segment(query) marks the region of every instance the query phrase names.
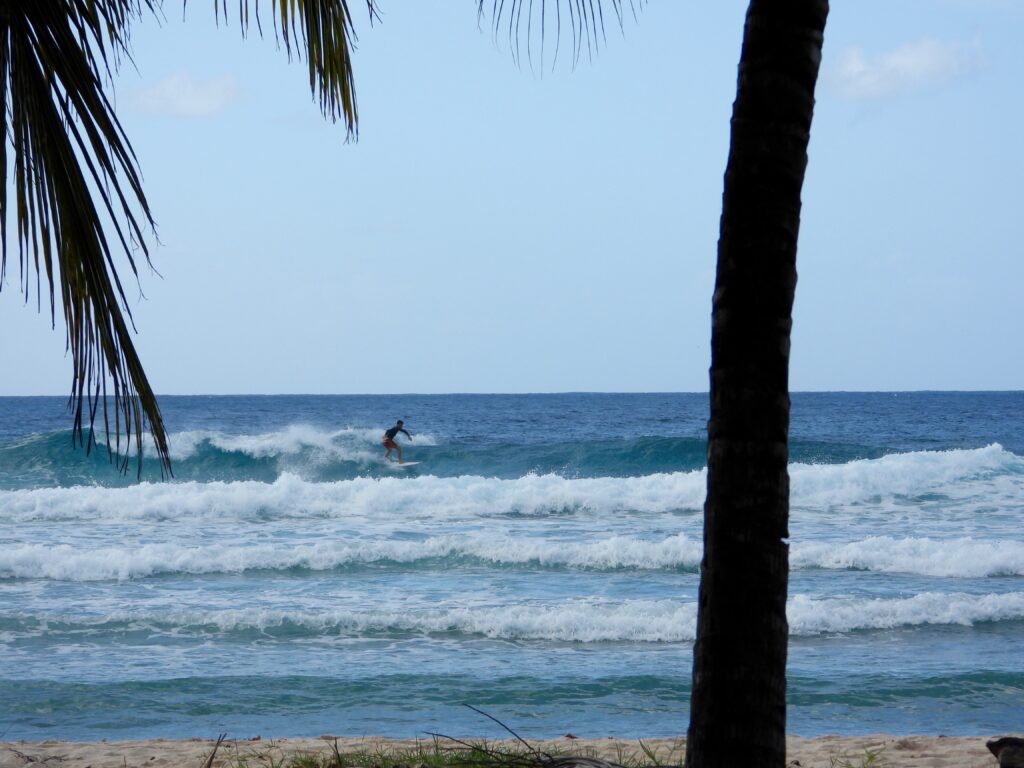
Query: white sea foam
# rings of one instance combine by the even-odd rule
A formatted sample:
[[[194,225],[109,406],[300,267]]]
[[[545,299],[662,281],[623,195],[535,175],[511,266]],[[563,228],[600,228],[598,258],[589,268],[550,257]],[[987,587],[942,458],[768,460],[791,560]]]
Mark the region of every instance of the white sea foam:
[[[923,451],[888,455],[877,459],[852,461],[844,464],[815,465],[795,464],[790,466],[792,503],[804,507],[822,508],[834,505],[860,504],[874,499],[917,496],[928,493],[950,493],[960,496],[966,489],[974,489],[974,482],[989,483],[997,478],[1006,479],[1018,494],[1024,487],[1024,459],[1004,449],[997,443],[983,448],[940,451]]]
[[[1024,619],[1024,592],[976,595],[977,594],[927,592],[904,598],[865,598],[861,597],[816,599],[801,595],[795,596],[788,602],[787,611],[791,635],[809,635],[827,633],[845,633],[856,630],[887,629],[909,626],[934,625],[959,625],[968,626],[980,623]]]
[[[542,514],[553,511],[654,512],[702,509],[707,481],[706,470],[626,477],[568,478],[551,474],[502,479],[467,475],[459,477],[364,477],[332,482],[310,482],[286,471],[272,483],[255,481],[143,483],[127,487],[38,488],[0,492],[0,520],[55,519],[170,519],[211,516],[249,519],[257,509],[260,516],[372,515],[383,510],[430,515]],[[886,500],[901,499],[901,503],[926,495],[944,495],[947,501],[1018,508],[1024,496],[1024,460],[994,444],[974,451],[919,452],[835,465],[792,465],[792,502],[795,512],[871,504],[886,507]],[[314,432],[315,440],[307,439],[302,428],[294,427],[294,444],[334,446],[330,434]],[[223,438],[227,446],[237,439],[246,444],[245,451],[258,456],[262,438]],[[281,437],[268,440],[267,450],[280,451]]]
[[[0,551],[0,578],[47,579],[69,581],[131,580],[162,574],[200,574],[300,568],[318,571],[377,563],[415,564],[434,559],[468,559],[501,566],[560,568],[591,570],[697,570],[702,554],[701,540],[680,533],[660,538],[617,535],[596,538],[593,534],[551,538],[495,532],[434,535],[418,540],[341,536],[302,542],[214,538],[213,544],[194,544],[177,541],[155,543],[91,544],[12,543]],[[791,569],[861,570],[942,578],[976,578],[1024,575],[1024,542],[1007,540],[987,541],[968,538],[947,540],[874,537],[850,542],[809,542],[792,544]]]
[[[199,518],[233,519],[350,516],[406,515],[433,517],[512,514],[539,515],[560,511],[623,512],[655,513],[682,509],[698,512],[703,506],[707,473],[702,470],[621,478],[608,477],[572,479],[556,475],[531,475],[507,480],[475,476],[359,478],[333,482],[309,482],[285,471],[272,484],[255,481],[145,483],[123,488],[85,487],[0,491],[0,523],[34,520],[165,520]],[[838,465],[795,465],[791,468],[793,513],[872,504],[884,510],[888,499],[902,498],[904,506],[922,495],[942,495],[953,503],[1017,509],[1024,494],[1024,460],[994,444],[983,449],[902,454]],[[246,449],[257,453],[257,444]]]
[[[272,635],[279,629],[292,636],[296,627],[309,634],[352,636],[387,633],[458,633],[513,640],[547,640],[577,642],[625,641],[644,642],[674,642],[692,640],[697,606],[665,600],[636,600],[617,602],[598,599],[578,599],[555,604],[522,604],[502,606],[446,607],[423,609],[391,609],[356,611],[341,609],[313,610],[286,610],[258,607],[213,610],[119,611],[101,616],[93,615],[61,618],[68,624],[92,632],[108,622],[157,632],[168,631],[180,636],[184,627],[204,634],[255,630]]]
[[[287,610],[271,607],[250,607],[206,610],[114,611],[105,615],[61,616],[66,632],[76,627],[91,634],[109,624],[161,633],[208,635],[252,631],[292,638],[297,635],[358,637],[366,635],[456,633],[508,640],[539,640],[588,643],[601,642],[691,642],[695,636],[697,603],[668,600],[614,600],[589,598],[550,603],[521,603],[512,605],[442,606],[424,608],[399,606],[370,610],[331,608],[316,610]],[[872,599],[855,597],[816,599],[798,594],[788,602],[787,613],[791,636],[809,636],[911,627],[953,625],[966,626],[990,622],[1024,620],[1024,591],[1004,594],[926,593],[907,598]],[[39,633],[34,619],[25,633]],[[10,623],[27,618],[0,615]]]
[[[568,479],[557,475],[531,475],[509,480],[479,477],[391,477],[315,483],[284,473],[274,482],[147,483],[121,488],[87,487],[0,491],[0,533],[8,542],[0,554],[0,577],[39,578],[79,581],[140,578],[159,573],[201,573],[301,567],[319,570],[379,561],[411,562],[436,557],[473,557],[487,562],[592,569],[694,569],[699,561],[700,518],[706,474],[696,471],[623,478]],[[854,569],[942,578],[971,578],[1024,575],[1024,544],[1017,536],[1020,501],[1024,496],[1024,460],[995,445],[971,451],[922,452],[838,465],[794,466],[794,530],[814,517],[815,538],[792,540],[792,568]],[[940,515],[960,515],[966,523],[925,529],[920,518],[898,528],[887,515],[885,499],[901,495],[944,496]],[[974,516],[957,509],[995,509],[998,522],[979,533]],[[874,507],[877,522],[863,523],[865,505]],[[407,532],[416,530],[423,538],[410,541]],[[878,524],[886,535],[867,535]]]
[[[394,515],[461,518],[468,515],[535,514],[572,510],[657,512],[680,508],[699,509],[703,500],[704,482],[700,472],[625,478],[568,479],[555,475],[530,475],[512,480],[477,477],[362,478],[328,483],[310,483],[286,472],[271,484],[253,481],[223,482],[145,483],[124,488],[82,487],[0,491],[0,522],[40,520],[186,520],[191,518],[240,519],[275,517],[340,517]]]
[[[172,434],[169,439],[169,447],[172,460],[181,462],[191,459],[204,444],[227,453],[240,453],[256,459],[278,458],[287,460],[301,454],[306,458],[311,456],[320,461],[351,461],[364,464],[377,457],[379,453],[372,444],[370,430],[342,430],[334,432],[327,432],[305,425],[291,425],[281,431],[254,435],[230,435],[209,431],[186,431]]]
[[[330,459],[362,462],[379,457],[383,430],[349,427],[332,431],[327,431],[310,425],[294,424],[280,430],[266,433],[233,435],[207,430],[182,431],[169,435],[169,447],[172,460],[183,461],[192,457],[204,443],[222,451],[240,453],[256,458],[290,457],[302,453],[319,454]],[[415,444],[428,446],[436,445],[436,439],[429,434],[415,434]]]
[[[478,534],[436,536],[421,541],[369,540],[318,541],[310,544],[262,543],[239,546],[228,542],[191,547],[177,543],[155,543],[132,546],[103,546],[90,549],[72,545],[14,544],[0,551],[0,578],[36,578],[73,581],[129,580],[170,572],[195,574],[300,568],[320,571],[351,565],[385,562],[412,563],[432,558],[466,557],[496,564],[596,569],[698,567],[701,545],[681,534],[659,541],[649,541],[618,535],[597,541],[564,541]]]
[[[877,536],[845,543],[825,542],[794,543],[791,549],[790,564],[792,569],[811,568],[843,570],[850,569],[892,573],[904,573],[943,578],[979,578],[995,576],[1024,576],[1024,542],[1017,540],[980,540],[968,537],[945,540],[926,538],[896,538],[885,536]]]

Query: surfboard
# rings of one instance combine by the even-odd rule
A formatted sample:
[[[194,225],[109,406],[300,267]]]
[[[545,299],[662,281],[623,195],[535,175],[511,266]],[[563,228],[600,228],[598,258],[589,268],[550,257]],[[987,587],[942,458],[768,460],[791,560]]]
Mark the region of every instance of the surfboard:
[[[395,466],[402,468],[412,466],[422,462],[416,461],[412,461],[410,462],[405,462],[400,464],[396,462]]]

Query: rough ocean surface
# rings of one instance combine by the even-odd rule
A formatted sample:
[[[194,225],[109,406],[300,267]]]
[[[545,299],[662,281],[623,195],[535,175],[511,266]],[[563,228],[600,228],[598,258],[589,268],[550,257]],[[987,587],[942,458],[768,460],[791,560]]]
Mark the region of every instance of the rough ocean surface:
[[[165,397],[160,401],[171,433],[174,479],[161,482],[156,463],[147,458],[141,482],[109,465],[106,449],[73,450],[63,398],[0,398],[0,737],[7,740],[183,738],[216,734],[314,736],[325,733],[416,738],[432,731],[496,738],[508,734],[463,704],[486,710],[528,738],[678,735],[686,730],[702,534],[707,396],[695,394],[566,394],[538,395]],[[822,393],[794,395],[791,435],[791,554],[788,730],[795,734],[994,734],[1019,729],[1024,690],[1024,393]],[[384,462],[381,435],[401,417],[414,441],[400,437],[409,469]]]

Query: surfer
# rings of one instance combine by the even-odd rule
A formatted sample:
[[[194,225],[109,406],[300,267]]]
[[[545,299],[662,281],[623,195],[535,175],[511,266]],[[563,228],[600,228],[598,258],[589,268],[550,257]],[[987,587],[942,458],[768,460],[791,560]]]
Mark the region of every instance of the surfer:
[[[399,465],[403,463],[401,446],[394,440],[399,432],[404,433],[412,441],[412,435],[403,427],[404,423],[400,418],[394,427],[386,430],[382,443],[386,449],[385,460],[390,459],[392,449],[396,451]]]

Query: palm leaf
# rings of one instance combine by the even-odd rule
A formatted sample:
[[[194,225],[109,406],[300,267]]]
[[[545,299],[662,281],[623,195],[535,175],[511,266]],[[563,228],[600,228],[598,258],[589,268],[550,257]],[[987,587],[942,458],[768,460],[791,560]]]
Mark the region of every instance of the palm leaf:
[[[104,91],[101,79],[127,50],[128,20],[153,7],[151,0],[5,0],[0,20],[0,97],[6,118],[4,142],[0,143],[0,164],[6,181],[0,195],[3,245],[0,287],[7,269],[8,149],[13,146],[14,207],[22,288],[27,301],[31,288],[30,271],[36,274],[36,299],[41,304],[41,284],[45,273],[51,316],[55,317],[57,292],[67,327],[67,344],[72,356],[73,376],[69,406],[74,415],[73,441],[93,447],[96,418],[102,413],[109,454],[127,468],[131,443],[136,444],[141,473],[143,432],[147,419],[163,469],[170,470],[166,437],[160,411],[129,334],[130,310],[115,266],[113,248],[123,252],[133,273],[137,275],[136,251],[149,261],[144,232],[153,229],[153,218],[143,192],[132,149]],[[112,397],[113,425],[107,408]]]
[[[126,471],[134,442],[141,477],[144,432],[148,424],[163,473],[171,470],[166,433],[159,407],[131,338],[132,315],[115,262],[116,253],[124,257],[137,280],[137,255],[151,263],[145,235],[156,227],[142,187],[136,157],[102,85],[128,54],[131,22],[160,8],[160,0],[0,0],[0,114],[4,115],[5,138],[0,144],[0,239],[0,291],[5,283],[8,249],[9,186],[14,190],[13,204],[22,294],[29,301],[34,273],[36,303],[41,309],[44,279],[53,321],[59,294],[74,371],[68,408],[73,412],[73,442],[92,449],[97,419],[102,416],[109,456]],[[351,61],[355,36],[346,0],[273,0],[274,26],[290,58],[293,48],[309,60],[310,85],[326,117],[344,119],[349,137],[357,133],[357,112]],[[244,34],[249,24],[249,0],[239,0],[239,16]],[[217,17],[226,12],[226,0],[214,1]],[[374,0],[366,0],[371,20],[377,16]]]
[[[532,71],[534,46],[539,44],[539,60],[541,69],[547,56],[546,45],[550,27],[554,27],[555,47],[552,57],[552,69],[556,66],[559,54],[559,45],[565,26],[571,31],[572,46],[571,65],[574,69],[586,49],[588,59],[593,57],[606,42],[604,11],[602,0],[490,0],[492,28],[496,42],[500,36],[507,35],[509,47],[516,64],[521,66],[524,43],[528,62]],[[646,0],[605,0],[610,4],[618,25],[621,30],[627,5],[634,18]],[[478,0],[478,17],[486,17],[488,0]]]
[[[334,122],[343,118],[349,138],[357,137],[358,125],[352,58],[357,40],[347,0],[272,0],[272,13],[275,36],[282,43],[289,58],[294,54],[305,57],[308,64],[310,88],[318,96],[323,114]],[[238,15],[243,34],[247,32],[250,24],[250,0],[239,0]],[[227,18],[227,0],[213,0],[218,20]],[[379,17],[375,0],[366,0],[367,12],[371,22]],[[257,0],[255,18],[260,31],[259,4]]]

